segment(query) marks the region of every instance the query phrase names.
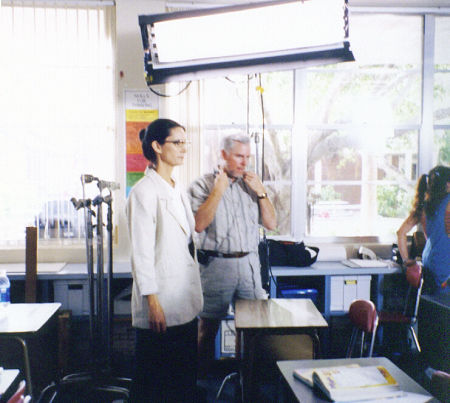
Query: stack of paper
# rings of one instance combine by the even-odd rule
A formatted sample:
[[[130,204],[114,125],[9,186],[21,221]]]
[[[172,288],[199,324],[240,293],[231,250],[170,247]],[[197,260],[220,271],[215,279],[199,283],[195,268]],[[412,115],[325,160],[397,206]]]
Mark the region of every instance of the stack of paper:
[[[318,368],[306,370],[295,370],[293,375],[297,378],[310,385],[315,385],[323,391],[327,397],[334,401],[340,402],[351,401],[355,401],[365,399],[377,399],[389,397],[400,396],[403,394],[396,381],[386,369],[382,366],[371,366],[361,367],[357,365]]]
[[[356,268],[374,268],[387,267],[390,265],[386,262],[381,260],[360,259],[346,259],[341,261],[341,263],[349,267]]]

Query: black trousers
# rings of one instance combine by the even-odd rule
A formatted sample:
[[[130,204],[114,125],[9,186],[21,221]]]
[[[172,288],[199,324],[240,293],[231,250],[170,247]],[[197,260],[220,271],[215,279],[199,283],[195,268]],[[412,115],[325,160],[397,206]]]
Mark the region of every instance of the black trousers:
[[[136,328],[135,373],[130,392],[130,401],[134,403],[151,403],[155,402],[166,403],[175,403],[194,402],[195,398],[197,374],[197,319],[179,326],[168,327],[165,333],[156,333],[151,330]]]

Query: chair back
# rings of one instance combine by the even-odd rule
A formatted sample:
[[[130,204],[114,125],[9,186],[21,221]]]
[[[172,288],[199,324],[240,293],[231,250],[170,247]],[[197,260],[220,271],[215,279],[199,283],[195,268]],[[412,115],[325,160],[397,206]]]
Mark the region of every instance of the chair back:
[[[27,381],[23,380],[19,383],[19,385],[15,393],[8,399],[7,403],[23,403],[25,396],[26,382]]]
[[[376,329],[377,321],[377,315],[376,308],[373,302],[368,300],[356,300],[352,302],[349,308],[349,315],[350,319],[354,326],[355,326],[366,333],[372,333]]]
[[[351,359],[354,346],[355,346],[358,333],[361,333],[360,354],[361,358],[363,355],[365,343],[365,333],[372,333],[369,351],[368,352],[368,357],[372,356],[378,322],[378,317],[375,305],[372,301],[366,300],[354,300],[349,307],[349,317],[353,325],[353,330],[350,342],[347,351],[346,357]]]
[[[408,266],[406,272],[406,279],[409,285],[403,315],[410,316],[413,320],[417,317],[423,284],[422,265],[417,263]]]
[[[416,262],[415,264],[411,265],[408,266],[406,272],[406,279],[409,284],[413,287],[417,289],[421,286],[422,276],[422,267]]]

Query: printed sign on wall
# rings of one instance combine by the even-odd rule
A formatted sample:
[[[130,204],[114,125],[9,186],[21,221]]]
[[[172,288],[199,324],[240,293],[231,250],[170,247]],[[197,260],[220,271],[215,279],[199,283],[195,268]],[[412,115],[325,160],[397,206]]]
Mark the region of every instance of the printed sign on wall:
[[[157,96],[147,90],[125,90],[126,135],[126,191],[127,197],[131,188],[143,175],[148,162],[142,154],[141,143],[139,137],[140,130],[147,127],[149,123],[158,118],[158,100]]]

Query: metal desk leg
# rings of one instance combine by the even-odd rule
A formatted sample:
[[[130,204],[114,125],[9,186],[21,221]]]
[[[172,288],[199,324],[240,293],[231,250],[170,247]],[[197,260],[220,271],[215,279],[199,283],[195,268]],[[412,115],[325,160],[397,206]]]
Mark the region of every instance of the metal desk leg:
[[[242,399],[243,403],[250,402],[248,403],[255,402],[257,392],[254,383],[254,369],[255,353],[258,336],[258,332],[244,331],[246,332],[242,332],[243,336],[243,357],[241,365],[241,371]]]
[[[12,338],[19,342],[21,345],[23,350],[24,362],[25,372],[25,376],[27,384],[27,389],[29,396],[33,396],[32,392],[31,373],[30,368],[30,364],[28,350],[25,340],[18,336],[13,336]]]
[[[312,337],[313,345],[313,357],[314,359],[318,359],[322,358],[322,354],[320,340],[317,329],[314,329],[310,335],[311,339]]]

